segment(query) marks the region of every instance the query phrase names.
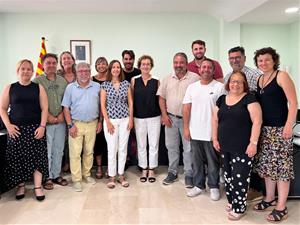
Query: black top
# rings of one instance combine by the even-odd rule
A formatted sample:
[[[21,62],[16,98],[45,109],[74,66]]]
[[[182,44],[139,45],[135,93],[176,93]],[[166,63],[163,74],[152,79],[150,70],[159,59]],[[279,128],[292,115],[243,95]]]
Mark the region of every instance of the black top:
[[[143,81],[141,76],[140,76],[136,78],[135,79],[133,96],[134,94],[134,117],[139,118],[147,118],[159,116],[161,114],[158,101],[158,97],[156,94],[158,87],[159,81],[156,79],[152,78],[148,81],[146,87]]]
[[[92,81],[99,83],[100,85],[104,82],[106,81],[104,80],[105,81],[101,81],[95,78],[95,76],[92,76]]]
[[[134,69],[131,73],[130,71],[129,73],[124,71],[124,70],[123,68],[123,72],[125,76],[125,80],[127,80],[130,84],[132,77],[134,77],[141,74],[141,71],[139,69],[135,68]]]
[[[257,98],[259,102],[261,105],[263,116],[263,126],[267,126],[280,127],[284,126],[286,122],[288,114],[288,102],[285,94],[282,88],[278,85],[277,80],[278,70],[274,79],[265,87],[262,89],[260,88],[259,83],[261,76],[259,77],[257,85]]]
[[[226,152],[245,153],[248,145],[250,142],[251,131],[252,127],[252,123],[249,112],[247,108],[248,104],[250,104],[257,101],[254,95],[250,94],[246,94],[241,100],[232,106],[228,106],[225,101],[226,96],[224,95],[220,96],[216,104],[219,108],[218,115],[218,139],[222,152]]]
[[[40,91],[38,84],[32,82],[28,85],[24,86],[17,82],[12,84],[11,84],[9,92],[10,114],[9,112],[10,123],[17,125],[25,125],[36,124],[41,122],[41,110],[39,96]]]

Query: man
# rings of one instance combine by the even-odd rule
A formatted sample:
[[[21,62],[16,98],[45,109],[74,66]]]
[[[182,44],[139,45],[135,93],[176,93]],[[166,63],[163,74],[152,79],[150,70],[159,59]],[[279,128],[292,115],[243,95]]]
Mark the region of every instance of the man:
[[[212,124],[211,124],[213,109],[217,100],[224,92],[224,85],[221,83],[213,79],[214,69],[214,61],[207,58],[202,61],[199,71],[201,76],[201,80],[188,86],[183,102],[183,111],[184,133],[185,139],[191,142],[192,161],[194,176],[194,188],[187,193],[187,196],[194,197],[202,193],[205,189],[206,178],[205,171],[205,163],[207,162],[208,185],[210,189],[210,195],[212,200],[216,201],[220,199],[219,184],[219,158],[217,152],[214,150],[212,142]]]
[[[187,57],[185,53],[180,52],[175,54],[173,61],[173,66],[175,74],[168,76],[162,80],[161,84],[157,92],[159,96],[159,103],[162,115],[162,121],[165,126],[165,143],[168,150],[169,167],[167,177],[163,181],[163,185],[168,185],[177,180],[178,176],[179,157],[180,151],[179,147],[180,143],[179,135],[183,145],[183,159],[185,175],[185,185],[188,189],[193,187],[193,176],[191,156],[190,142],[183,137],[182,103],[184,95],[189,84],[193,83],[199,80],[200,78],[197,74],[187,71]]]
[[[189,71],[196,73],[200,75],[199,70],[200,66],[202,62],[206,57],[205,58],[206,48],[206,44],[204,41],[200,40],[195,40],[192,44],[191,46],[193,55],[195,56],[194,60],[189,63],[187,68],[188,68]],[[218,80],[216,81],[224,82],[223,77],[223,73],[222,69],[220,65],[217,61],[213,60],[214,64],[215,71],[214,72],[213,79]]]
[[[241,71],[245,73],[248,82],[249,88],[251,92],[255,92],[257,88],[257,78],[262,74],[259,70],[250,68],[250,67],[245,66],[246,59],[245,52],[245,51],[243,47],[237,46],[238,47],[231,48],[228,52],[228,57],[229,63],[232,68],[232,72],[228,73],[225,77],[225,82],[227,82],[231,74],[236,71]]]
[[[99,100],[100,84],[97,83],[90,80],[91,74],[90,65],[86,63],[79,63],[76,67],[77,81],[68,85],[61,105],[64,106],[64,114],[68,128],[69,138],[70,167],[73,183],[73,187],[75,191],[82,192],[82,178],[84,178],[87,183],[96,184],[95,180],[91,176],[91,170],[93,163],[93,151],[96,135],[102,129],[99,111],[100,106]],[[82,166],[81,163],[81,154],[83,150],[82,159]]]
[[[123,70],[125,77],[125,79],[129,82],[131,82],[131,78],[133,77],[141,74],[141,71],[138,69],[134,67],[135,55],[133,51],[131,50],[124,50],[122,53],[122,58],[123,66],[124,64]]]
[[[49,174],[49,178],[43,185],[45,189],[49,190],[53,190],[53,182],[60,185],[65,186],[69,183],[60,176],[61,170],[62,161],[65,139],[65,135],[66,129],[62,106],[61,107],[61,103],[67,83],[65,79],[60,76],[56,76],[58,59],[56,55],[51,53],[47,53],[42,59],[42,63],[44,70],[44,74],[34,79],[34,82],[41,84],[44,88],[47,94],[48,98],[48,115],[46,129],[47,148],[48,152]]]
[[[225,82],[227,82],[231,74],[236,71],[241,71],[245,73],[249,87],[250,92],[255,92],[257,88],[257,81],[258,77],[262,74],[259,70],[255,69],[245,66],[246,59],[245,52],[244,48],[239,46],[232,48],[228,51],[228,57],[229,63],[232,68],[232,72],[228,73],[225,78]],[[264,187],[264,183],[257,173],[252,172],[251,174],[250,185],[248,192],[247,202],[251,202],[259,200],[263,198]]]

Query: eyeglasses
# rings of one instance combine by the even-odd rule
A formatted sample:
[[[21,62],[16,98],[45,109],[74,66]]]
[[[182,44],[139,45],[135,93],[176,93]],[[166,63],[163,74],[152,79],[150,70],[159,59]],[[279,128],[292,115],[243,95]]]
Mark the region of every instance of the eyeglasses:
[[[233,60],[237,61],[240,61],[242,57],[240,56],[236,56],[238,57],[229,57],[230,62],[231,61],[235,61]]]
[[[235,80],[230,80],[230,84],[236,84],[240,85],[243,84],[243,81]]]
[[[79,70],[76,72],[81,73],[89,73],[91,71],[89,70]]]

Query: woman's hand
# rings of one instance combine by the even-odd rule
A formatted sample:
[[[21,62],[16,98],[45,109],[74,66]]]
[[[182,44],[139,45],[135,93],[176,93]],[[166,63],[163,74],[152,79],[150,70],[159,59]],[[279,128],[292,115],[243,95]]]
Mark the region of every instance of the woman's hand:
[[[249,157],[251,158],[254,157],[257,152],[257,145],[254,144],[250,142],[247,148],[246,153],[248,156]]]
[[[220,145],[218,141],[219,140],[213,140],[213,147],[214,147],[216,151],[220,152],[221,148],[220,149]]]
[[[97,124],[96,134],[97,132],[97,134],[101,132],[102,128],[102,123],[100,120]]]
[[[109,133],[109,134],[113,135],[115,127],[114,129],[114,127],[112,123],[108,120],[107,123],[107,129]]]
[[[36,139],[40,139],[44,136],[45,132],[45,127],[42,127],[40,126],[35,130],[34,135],[35,135],[34,138]]]
[[[127,129],[130,130],[133,128],[133,123],[134,125],[133,120],[134,119],[129,118],[129,121]]]
[[[10,137],[14,139],[18,137],[19,137],[20,133],[21,134],[19,130],[18,126],[17,126],[13,124],[9,124],[7,127],[7,129],[9,136]]]
[[[283,130],[282,136],[284,139],[288,139],[292,137],[293,131],[292,127],[291,125],[287,123],[284,127]]]

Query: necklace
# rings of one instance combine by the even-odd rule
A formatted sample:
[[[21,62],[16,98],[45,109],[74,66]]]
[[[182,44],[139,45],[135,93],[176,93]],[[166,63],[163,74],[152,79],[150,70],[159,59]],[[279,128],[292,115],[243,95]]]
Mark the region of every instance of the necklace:
[[[264,93],[264,89],[273,75],[275,71],[275,69],[271,74],[266,81],[265,83],[264,80],[264,74],[262,77],[262,86],[260,92],[260,94],[263,94]]]

